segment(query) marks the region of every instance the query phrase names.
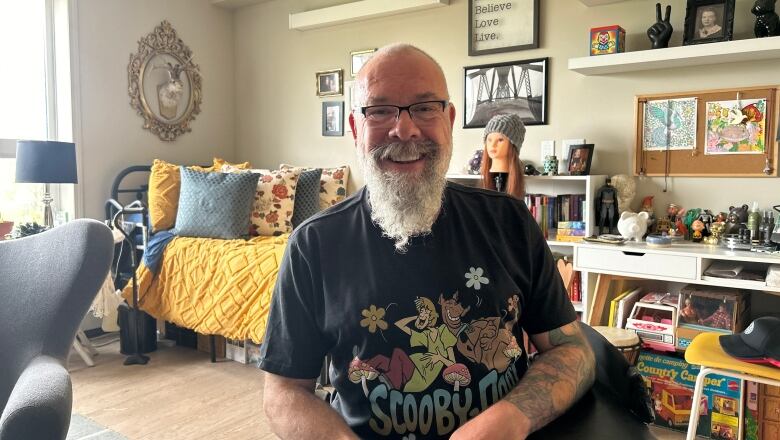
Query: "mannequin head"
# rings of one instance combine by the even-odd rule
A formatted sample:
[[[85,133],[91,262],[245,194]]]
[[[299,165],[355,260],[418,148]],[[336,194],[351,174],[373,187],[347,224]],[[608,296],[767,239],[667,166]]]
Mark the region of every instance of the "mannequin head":
[[[481,173],[483,177],[483,187],[490,189],[496,189],[493,177],[496,173],[508,173],[506,192],[520,199],[524,196],[523,183],[523,168],[519,158],[519,151],[522,146],[526,129],[520,117],[515,114],[503,114],[494,116],[486,125],[483,135],[484,150],[481,168]]]

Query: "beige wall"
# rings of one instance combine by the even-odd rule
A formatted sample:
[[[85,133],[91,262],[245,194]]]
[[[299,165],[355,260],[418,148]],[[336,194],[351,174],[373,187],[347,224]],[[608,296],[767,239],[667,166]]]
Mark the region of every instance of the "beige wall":
[[[288,29],[288,14],[344,2],[324,0],[276,0],[236,11],[234,19],[237,127],[236,136],[236,157],[269,168],[283,161],[303,165],[355,165],[352,137],[321,137],[321,98],[315,97],[314,72],[339,67],[349,72],[349,52],[400,41],[416,44],[439,60],[445,71],[452,99],[460,114],[463,104],[463,66],[550,56],[549,125],[529,127],[521,157],[540,165],[540,141],[554,138],[559,153],[562,138],[584,138],[597,146],[592,173],[612,175],[631,172],[633,141],[633,97],[638,94],[775,84],[780,83],[780,60],[661,70],[596,77],[582,76],[567,69],[567,59],[587,55],[589,28],[617,23],[627,30],[627,51],[649,49],[645,31],[655,20],[655,0],[635,0],[589,8],[574,0],[542,0],[540,49],[474,57],[467,56],[467,0],[452,0],[448,7],[300,32]],[[687,207],[706,207],[721,211],[734,204],[757,200],[763,208],[780,202],[780,179],[669,178],[669,191],[663,194],[663,178],[643,178],[639,183],[639,195],[656,195],[656,210],[673,200]],[[482,129],[462,129],[462,117],[459,113],[454,132],[454,151],[451,171],[458,171],[481,142]],[[736,39],[752,36],[753,17],[749,12],[753,0],[736,0],[737,14],[735,29]],[[680,46],[686,0],[666,0],[673,7],[672,21],[675,31],[671,46]],[[359,172],[350,189],[359,183]]]
[[[77,73],[79,79],[76,90],[80,127],[81,181],[79,188],[83,202],[83,216],[100,219],[104,217],[104,204],[109,195],[111,183],[118,172],[130,165],[151,164],[152,159],[159,158],[178,163],[210,163],[213,154],[233,159],[235,138],[233,29],[231,12],[211,5],[208,0],[76,0],[78,58]],[[172,142],[164,142],[149,131],[142,128],[143,120],[129,104],[127,67],[131,53],[137,52],[137,41],[151,31],[165,19],[169,21],[182,39],[193,51],[203,79],[203,100],[200,113],[191,124],[192,130]]]

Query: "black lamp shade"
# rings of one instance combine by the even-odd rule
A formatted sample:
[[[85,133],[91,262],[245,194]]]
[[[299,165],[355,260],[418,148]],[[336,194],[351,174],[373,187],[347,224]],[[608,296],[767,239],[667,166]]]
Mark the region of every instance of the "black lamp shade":
[[[77,183],[77,172],[75,148],[75,143],[51,141],[35,141],[21,140],[17,142],[16,157],[16,183]]]

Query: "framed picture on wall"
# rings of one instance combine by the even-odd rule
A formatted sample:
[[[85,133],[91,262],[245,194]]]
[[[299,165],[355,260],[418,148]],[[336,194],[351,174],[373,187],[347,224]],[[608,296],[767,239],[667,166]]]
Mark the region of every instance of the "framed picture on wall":
[[[343,69],[334,69],[332,70],[322,71],[316,73],[316,78],[317,96],[328,96],[343,95]]]
[[[683,45],[699,44],[732,40],[735,4],[735,0],[687,0]]]
[[[569,153],[568,173],[571,175],[589,175],[591,166],[594,149],[594,144],[576,144],[570,146]]]
[[[483,128],[494,115],[511,113],[518,114],[526,125],[547,125],[547,93],[548,75],[547,70],[548,58],[535,59],[464,67],[464,128]]]
[[[473,56],[505,52],[509,52],[539,47],[539,0],[504,0],[497,2],[490,0],[469,0],[469,34],[469,56]]]
[[[322,103],[322,136],[344,136],[344,128],[343,124],[344,120],[344,101],[330,101]]]

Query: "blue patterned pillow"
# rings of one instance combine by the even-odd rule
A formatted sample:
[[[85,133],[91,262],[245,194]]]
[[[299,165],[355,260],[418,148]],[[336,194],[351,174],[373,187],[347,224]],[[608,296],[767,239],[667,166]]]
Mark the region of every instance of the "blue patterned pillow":
[[[249,233],[250,217],[259,175],[252,173],[199,172],[185,167],[180,167],[181,179],[181,189],[179,199],[179,206],[176,219],[176,229],[178,234],[184,236],[229,239],[238,238]]]
[[[319,201],[320,183],[322,169],[312,169],[302,172],[299,177],[297,185],[293,215],[291,220],[293,227],[296,227],[305,220],[320,211]]]

